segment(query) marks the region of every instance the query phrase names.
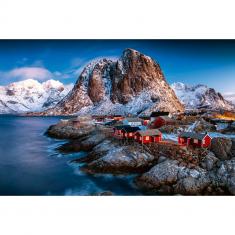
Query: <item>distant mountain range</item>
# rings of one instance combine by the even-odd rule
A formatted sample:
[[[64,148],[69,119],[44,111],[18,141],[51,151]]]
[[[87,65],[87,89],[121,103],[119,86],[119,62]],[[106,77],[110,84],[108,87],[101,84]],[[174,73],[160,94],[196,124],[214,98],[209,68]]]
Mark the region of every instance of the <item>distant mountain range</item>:
[[[149,57],[133,49],[125,49],[118,60],[114,61],[105,59],[94,61],[86,66],[78,78],[74,86],[70,85],[63,85],[60,81],[51,80],[41,83],[32,79],[13,83],[6,86],[0,86],[0,113],[13,113],[34,112],[33,115],[57,115],[80,114],[93,114],[97,115],[112,114],[137,114],[148,115],[153,111],[168,111],[172,112],[183,111],[186,109],[197,109],[201,108],[230,110],[234,110],[234,105],[213,89],[203,85],[189,86],[182,83],[175,83],[170,86],[167,82],[161,69],[159,64]]]
[[[185,105],[186,109],[197,109],[204,108],[216,110],[233,110],[235,105],[231,102],[225,99],[221,94],[217,92],[212,88],[207,87],[206,85],[201,85],[201,84],[193,86],[186,85],[182,83],[178,82],[171,85],[172,88],[175,92],[177,96],[184,105]]]
[[[0,86],[0,114],[6,114],[22,113],[34,111],[41,111],[49,108],[55,106],[59,101],[65,97],[72,88],[72,85],[63,85],[61,82],[53,80],[49,80],[45,82],[41,83],[35,80],[31,79],[26,80],[12,83],[6,86]]]

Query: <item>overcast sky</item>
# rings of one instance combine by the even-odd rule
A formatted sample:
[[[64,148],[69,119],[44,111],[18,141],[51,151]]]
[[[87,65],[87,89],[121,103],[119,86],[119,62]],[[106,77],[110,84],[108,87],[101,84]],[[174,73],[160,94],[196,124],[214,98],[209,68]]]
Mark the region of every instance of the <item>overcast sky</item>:
[[[42,81],[49,79],[55,79],[67,84],[75,82],[79,74],[86,64],[95,59],[103,57],[117,59],[125,48],[133,48],[155,59],[160,65],[164,73],[167,80],[170,84],[174,82],[182,82],[188,84],[205,84],[223,93],[235,93],[235,41],[203,40],[196,41],[192,40],[187,41],[181,40],[85,40],[57,40],[27,41],[23,40],[15,41],[6,41],[2,40],[0,43],[0,85],[5,85],[11,82],[32,78]]]

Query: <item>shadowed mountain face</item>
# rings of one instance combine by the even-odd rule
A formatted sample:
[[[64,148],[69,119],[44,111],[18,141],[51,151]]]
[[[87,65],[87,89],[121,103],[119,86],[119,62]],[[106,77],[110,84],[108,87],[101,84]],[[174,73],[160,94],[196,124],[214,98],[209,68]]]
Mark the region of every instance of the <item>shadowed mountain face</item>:
[[[148,114],[153,111],[158,110],[174,112],[184,110],[183,106],[180,102],[171,88],[166,81],[159,65],[151,58],[132,49],[126,49],[118,61],[113,61],[105,59],[93,62],[86,66],[80,75],[72,91],[61,101],[53,108],[47,110],[41,113],[43,115],[61,115],[78,113],[81,114],[87,113],[94,114],[141,114]]]

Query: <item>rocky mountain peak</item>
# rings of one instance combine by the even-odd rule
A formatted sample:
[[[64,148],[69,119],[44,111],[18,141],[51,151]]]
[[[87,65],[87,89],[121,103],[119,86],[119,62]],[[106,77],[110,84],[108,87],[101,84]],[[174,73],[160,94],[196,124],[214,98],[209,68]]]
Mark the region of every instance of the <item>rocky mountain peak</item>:
[[[124,50],[121,56],[117,61],[113,61],[106,59],[102,59],[98,61],[94,61],[85,67],[79,77],[72,91],[53,109],[48,110],[45,114],[55,115],[60,114],[71,114],[79,112],[88,112],[96,114],[121,113],[129,113],[138,114],[144,112],[150,112],[153,110],[165,110],[173,112],[184,110],[183,105],[180,103],[171,87],[167,84],[159,64],[149,57],[135,50],[129,48]]]

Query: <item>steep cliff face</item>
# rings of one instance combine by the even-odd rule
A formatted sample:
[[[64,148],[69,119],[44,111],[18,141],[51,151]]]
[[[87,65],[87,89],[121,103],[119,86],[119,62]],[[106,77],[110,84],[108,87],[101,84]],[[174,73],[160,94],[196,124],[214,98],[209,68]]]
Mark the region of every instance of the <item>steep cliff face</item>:
[[[172,112],[183,111],[184,107],[180,102],[171,88],[166,81],[159,65],[151,58],[132,49],[126,49],[119,60],[115,61],[104,59],[92,63],[85,67],[71,92],[60,102],[53,108],[46,111],[41,114],[48,115],[62,115],[78,113],[107,114],[141,114],[139,113],[147,114],[152,111],[159,110],[169,111]]]
[[[172,84],[172,87],[178,97],[188,110],[189,109],[193,109],[206,108],[216,110],[222,109],[223,110],[234,110],[235,106],[230,102],[225,99],[221,94],[215,91],[215,89],[207,87],[207,86],[199,84],[200,85],[190,86],[179,82],[177,83]]]

